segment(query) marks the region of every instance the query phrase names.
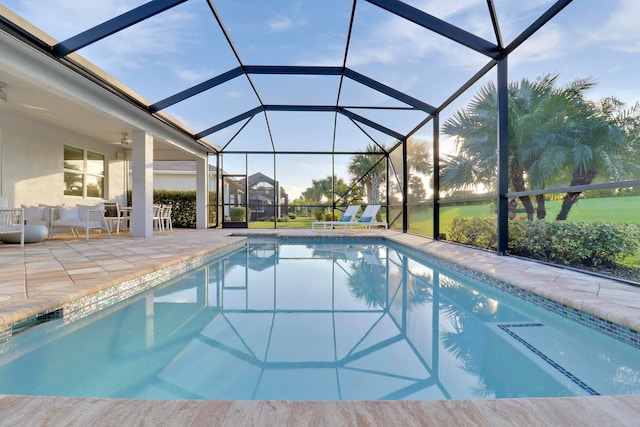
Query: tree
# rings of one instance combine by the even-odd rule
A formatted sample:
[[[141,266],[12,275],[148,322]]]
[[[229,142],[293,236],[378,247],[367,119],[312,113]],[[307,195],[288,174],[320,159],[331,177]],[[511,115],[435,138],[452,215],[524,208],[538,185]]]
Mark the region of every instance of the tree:
[[[408,184],[409,190],[409,201],[414,202],[424,201],[426,198],[426,190],[424,186],[424,182],[423,177],[433,174],[433,165],[431,159],[431,154],[425,142],[410,137],[407,142],[408,146],[407,151],[407,166],[409,169],[409,180]]]
[[[517,192],[566,185],[585,185],[593,182],[598,174],[610,178],[623,175],[626,162],[620,157],[621,149],[625,144],[624,135],[616,121],[618,101],[611,100],[594,103],[586,100],[584,93],[596,84],[590,79],[577,79],[562,87],[556,87],[558,75],[545,75],[532,82],[526,79],[510,84],[508,89],[509,175],[510,190]],[[494,84],[490,83],[479,91],[466,109],[458,112],[443,125],[443,132],[454,137],[458,155],[444,159],[442,170],[442,185],[454,190],[475,188],[478,184],[495,191],[497,151],[497,92]],[[563,209],[556,219],[566,219],[570,208],[576,202],[581,192],[569,192],[565,197]],[[530,221],[534,218],[534,207],[528,195],[520,198]],[[545,219],[544,195],[536,196],[538,207],[535,213],[538,219]]]
[[[319,180],[312,179],[312,186],[307,188],[302,194],[302,195],[307,202],[314,202],[320,204],[332,199],[332,180],[331,175],[327,177]]]
[[[569,87],[564,96],[568,104],[562,119],[558,125],[558,131],[553,133],[549,148],[543,152],[533,166],[531,177],[550,181],[555,185],[566,185],[568,180],[571,186],[591,185],[599,176],[604,181],[620,181],[628,177],[630,172],[638,170],[638,165],[629,154],[629,147],[638,145],[631,140],[637,141],[637,130],[632,128],[638,122],[634,107],[630,112],[622,102],[612,97],[600,99],[596,102],[585,100],[582,91]],[[564,196],[562,206],[555,220],[566,220],[571,208],[580,198],[582,191],[571,191]]]
[[[364,194],[367,198],[368,204],[380,204],[381,197],[380,193],[382,184],[386,181],[386,163],[383,149],[376,145],[372,144],[367,146],[365,152],[371,154],[357,154],[353,156],[347,170],[352,175],[356,182],[359,181],[364,189]]]
[[[348,184],[341,178],[328,176],[325,178],[317,180],[312,180],[312,186],[308,188],[301,194],[307,204],[311,203],[313,204],[326,206],[334,202],[338,205],[346,205],[361,201],[360,193],[357,191],[349,191]],[[318,216],[322,216],[325,208],[314,209],[314,213]]]
[[[441,180],[443,187],[455,190],[468,190],[480,185],[495,192],[497,167],[497,89],[491,81],[479,91],[466,109],[458,112],[443,124],[443,132],[455,138],[458,155],[444,159]],[[544,124],[556,116],[558,109],[554,86],[558,75],[545,75],[532,82],[527,79],[510,83],[508,90],[508,106],[509,162],[508,173],[511,190],[518,192],[527,190],[527,171],[547,144],[543,130]],[[530,221],[534,216],[534,207],[528,195],[520,198]]]

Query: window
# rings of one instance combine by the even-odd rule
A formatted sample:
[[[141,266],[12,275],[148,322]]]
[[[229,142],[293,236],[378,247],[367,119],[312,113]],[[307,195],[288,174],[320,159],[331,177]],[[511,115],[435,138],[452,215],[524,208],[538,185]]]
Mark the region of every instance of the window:
[[[101,154],[96,153],[78,148],[64,145],[64,195],[69,196],[100,198],[104,198],[104,186],[105,156]]]

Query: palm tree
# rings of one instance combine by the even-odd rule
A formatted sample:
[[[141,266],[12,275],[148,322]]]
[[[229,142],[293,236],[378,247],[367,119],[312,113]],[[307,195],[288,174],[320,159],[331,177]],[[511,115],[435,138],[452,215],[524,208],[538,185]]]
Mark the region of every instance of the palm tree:
[[[382,148],[375,144],[371,144],[366,147],[365,152],[370,154],[357,154],[353,156],[348,166],[348,170],[355,180],[361,182],[364,189],[364,193],[369,204],[380,204],[381,196],[381,188],[386,178],[386,166],[384,152]]]
[[[568,107],[563,130],[555,135],[553,149],[547,151],[539,158],[539,168],[545,172],[535,173],[534,176],[543,175],[564,178],[563,182],[570,180],[570,186],[591,184],[599,176],[608,181],[620,181],[629,175],[629,171],[638,171],[638,164],[629,156],[630,134],[625,132],[621,121],[630,119],[633,113],[625,109],[624,103],[614,98],[604,98],[596,102],[586,101],[582,96],[582,92],[577,92],[573,101],[568,94],[567,98],[573,104]],[[583,192],[567,192],[562,201],[562,206],[556,218],[559,221],[567,219],[570,209],[578,200]],[[555,160],[550,160],[549,156],[554,156]]]
[[[443,133],[454,137],[458,155],[444,159],[441,180],[445,188],[465,190],[473,189],[479,184],[490,190],[495,190],[497,165],[497,88],[491,82],[482,88],[472,100],[467,109],[458,112],[443,124]],[[511,190],[517,192],[526,191],[528,172],[535,160],[546,147],[547,141],[543,125],[557,115],[560,104],[554,87],[558,75],[545,75],[533,81],[525,79],[510,84],[508,90],[508,100],[509,166],[508,173]],[[530,221],[534,216],[534,207],[528,195],[520,198]]]
[[[426,191],[424,187],[424,182],[422,177],[432,174],[433,168],[430,152],[425,142],[413,138],[409,138],[407,142],[407,166],[409,169],[409,180],[408,184],[409,190],[409,197],[410,201],[418,202],[426,200]]]
[[[360,180],[369,204],[380,204],[381,200],[381,190],[382,186],[386,181],[386,165],[384,161],[384,148],[372,144],[367,146],[365,152],[375,154],[358,154],[352,157],[348,170],[356,182]],[[408,139],[407,165],[410,173],[408,186],[410,191],[410,195],[413,201],[423,201],[426,197],[426,192],[423,181],[420,175],[428,175],[433,172],[433,168],[428,147],[424,142],[414,139]],[[374,155],[379,152],[381,155]]]
[[[509,85],[508,127],[509,137],[509,183],[512,191],[520,192],[529,189],[542,189],[550,185],[584,185],[592,183],[597,175],[601,174],[614,179],[623,175],[631,163],[620,158],[626,139],[616,119],[619,114],[620,102],[611,98],[595,103],[585,100],[584,93],[595,85],[593,79],[577,79],[562,88],[555,88],[558,75],[545,75],[532,82],[526,79]],[[459,155],[445,159],[442,170],[443,187],[448,185],[451,189],[469,189],[481,184],[490,189],[495,189],[497,134],[497,93],[494,85],[490,83],[479,91],[466,110],[458,112],[443,125],[443,132],[455,137]],[[566,219],[570,208],[578,199],[580,192],[569,192],[565,197],[562,209],[556,220]],[[534,207],[528,195],[520,198],[530,220],[534,219]],[[536,215],[540,220],[545,218],[544,195],[535,197],[538,204]]]

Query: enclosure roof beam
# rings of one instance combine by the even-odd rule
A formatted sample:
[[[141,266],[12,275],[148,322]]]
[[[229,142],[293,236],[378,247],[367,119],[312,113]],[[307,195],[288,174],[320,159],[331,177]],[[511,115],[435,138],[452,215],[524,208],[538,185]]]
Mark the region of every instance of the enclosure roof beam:
[[[436,112],[436,108],[424,102],[410,96],[359,73],[348,68],[346,68],[344,72],[345,76],[359,83],[393,98],[407,104],[426,112],[432,114]]]
[[[501,50],[499,46],[440,19],[433,16],[398,0],[365,0],[396,15],[463,45],[480,53],[490,57],[496,59],[501,55]]]
[[[544,26],[548,22],[573,1],[574,0],[558,0],[543,14],[537,19],[519,35],[504,49],[503,56],[512,52],[519,46],[531,37],[536,32]]]
[[[392,130],[385,127],[377,123],[363,117],[346,109],[342,108],[338,108],[338,112],[351,119],[377,130],[394,138],[400,140],[404,139],[404,135]]]
[[[235,68],[194,86],[168,97],[149,106],[149,112],[154,113],[205,91],[235,78],[245,73],[244,72],[241,66]]]
[[[273,66],[251,65],[244,65],[243,70],[249,74],[276,74],[299,75],[341,75],[344,71],[343,67],[321,66]]]
[[[53,46],[52,51],[55,57],[61,58],[86,46],[153,16],[187,1],[188,0],[154,0],[149,2],[102,23]]]
[[[195,139],[199,139],[207,136],[225,128],[246,119],[254,116],[264,110],[263,106],[258,106],[223,122],[204,130],[200,132],[195,135]]]
[[[397,132],[341,107],[320,105],[266,105],[256,107],[225,121],[200,132],[195,135],[195,139],[199,139],[246,119],[252,117],[261,112],[273,111],[288,112],[337,112],[351,119],[370,127],[399,140],[403,139],[405,136]]]

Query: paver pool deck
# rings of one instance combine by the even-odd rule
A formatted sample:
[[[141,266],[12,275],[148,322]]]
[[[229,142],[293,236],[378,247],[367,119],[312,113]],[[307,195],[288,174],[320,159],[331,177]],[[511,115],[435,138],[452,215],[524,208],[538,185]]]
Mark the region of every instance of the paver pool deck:
[[[89,241],[64,235],[40,243],[17,245],[0,244],[0,327],[51,310],[76,299],[165,267],[243,240],[245,234],[292,235],[379,236],[437,256],[483,274],[496,278],[635,330],[640,330],[640,288],[616,281],[532,262],[393,231],[381,230],[314,231],[308,230],[178,230],[156,234],[150,238],[134,238],[125,232],[110,238],[94,234]],[[0,425],[111,425],[115,426],[134,425],[346,425],[529,426],[627,426],[640,424],[640,395],[602,396],[569,398],[505,399],[434,401],[173,401],[0,395]]]

